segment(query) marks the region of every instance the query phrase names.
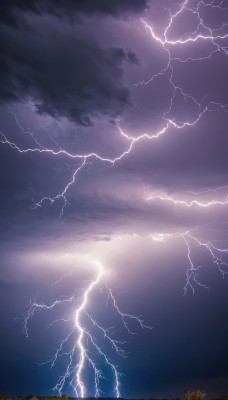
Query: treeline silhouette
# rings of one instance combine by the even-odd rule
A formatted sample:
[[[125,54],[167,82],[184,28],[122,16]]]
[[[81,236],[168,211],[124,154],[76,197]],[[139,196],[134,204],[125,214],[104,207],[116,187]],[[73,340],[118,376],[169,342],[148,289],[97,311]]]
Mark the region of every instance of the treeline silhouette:
[[[58,396],[34,396],[32,395],[28,396],[24,396],[20,395],[13,397],[4,394],[0,394],[0,400],[97,400],[97,398],[91,397],[87,397],[82,399],[78,397],[71,397],[66,395]],[[130,398],[119,398],[119,400],[182,400],[178,397],[174,398],[161,398],[150,397],[146,398],[140,398],[142,399],[136,398],[138,399]],[[211,400],[228,400],[228,396],[221,396],[223,397],[219,397],[210,399]],[[98,399],[103,400],[116,400],[116,398],[112,397],[101,397]]]

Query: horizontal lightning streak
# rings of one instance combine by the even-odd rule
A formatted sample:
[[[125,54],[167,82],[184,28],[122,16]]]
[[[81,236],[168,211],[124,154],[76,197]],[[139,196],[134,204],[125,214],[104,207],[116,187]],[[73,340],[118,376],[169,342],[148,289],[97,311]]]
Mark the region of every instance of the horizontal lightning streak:
[[[228,38],[228,33],[223,35],[214,35],[216,36],[209,35],[205,35],[199,34],[195,37],[189,37],[185,39],[170,40],[165,37],[165,39],[164,40],[155,34],[153,29],[146,21],[142,19],[142,21],[144,25],[150,32],[153,38],[154,39],[160,43],[163,46],[167,44],[170,45],[175,46],[179,44],[182,45],[186,44],[190,42],[196,42],[200,40],[202,40],[209,41],[207,40],[214,41],[219,39],[222,40]]]
[[[153,201],[160,200],[165,202],[169,202],[175,205],[182,205],[189,208],[195,206],[201,207],[202,208],[206,208],[217,205],[223,206],[228,204],[228,195],[226,195],[225,200],[217,200],[215,199],[208,201],[203,202],[195,199],[189,201],[176,199],[170,196],[166,195],[156,195],[152,196],[148,196],[147,201]]]

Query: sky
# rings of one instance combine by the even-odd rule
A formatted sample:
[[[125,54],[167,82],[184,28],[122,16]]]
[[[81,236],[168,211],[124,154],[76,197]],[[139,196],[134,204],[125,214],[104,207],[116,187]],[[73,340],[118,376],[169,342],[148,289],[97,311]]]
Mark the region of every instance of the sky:
[[[183,397],[188,390],[205,390],[210,398],[228,394],[227,336],[228,332],[227,306],[228,302],[228,184],[227,180],[228,66],[228,8],[225,0],[37,0],[11,0],[0,4],[0,203],[0,305],[1,326],[0,333],[0,392],[11,396],[46,395],[65,393],[72,396],[84,394],[88,396],[118,396],[135,398],[152,397]],[[79,341],[80,329],[75,324],[76,312],[83,305],[79,316],[85,360],[83,367],[79,373],[82,354]],[[86,291],[93,282],[87,301],[83,306]],[[101,374],[97,392],[94,376]],[[98,279],[99,268],[103,275]]]

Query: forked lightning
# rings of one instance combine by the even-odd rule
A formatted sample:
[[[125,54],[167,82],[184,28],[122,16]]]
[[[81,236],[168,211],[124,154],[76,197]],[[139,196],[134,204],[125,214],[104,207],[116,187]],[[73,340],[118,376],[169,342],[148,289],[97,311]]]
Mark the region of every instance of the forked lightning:
[[[87,364],[92,368],[94,375],[94,392],[96,397],[101,396],[100,385],[100,380],[105,377],[100,369],[96,365],[93,354],[90,349],[91,346],[96,352],[96,357],[100,357],[111,370],[113,374],[114,382],[114,393],[116,397],[120,397],[120,373],[117,366],[112,362],[103,347],[98,342],[95,335],[92,333],[94,327],[103,335],[104,341],[108,342],[113,351],[120,357],[126,357],[126,353],[122,347],[124,343],[117,340],[111,335],[111,328],[107,329],[103,328],[88,312],[88,308],[91,293],[102,285],[102,279],[105,273],[105,267],[97,260],[89,259],[90,264],[95,268],[95,277],[84,290],[82,298],[78,299],[73,295],[67,298],[56,300],[49,305],[32,300],[24,318],[24,331],[28,340],[29,336],[28,324],[31,318],[39,311],[50,311],[65,303],[70,303],[75,305],[75,313],[71,320],[62,318],[52,321],[50,325],[61,323],[74,325],[69,330],[68,334],[64,337],[55,353],[46,364],[50,364],[52,369],[60,357],[65,357],[67,364],[65,371],[58,381],[53,389],[61,395],[67,383],[74,389],[76,396],[82,398],[89,395],[83,375],[85,370]],[[134,315],[125,313],[121,311],[114,296],[113,291],[103,284],[111,301],[113,309],[120,318],[124,327],[127,329],[128,333],[133,334],[128,324],[130,320],[134,320],[142,328],[151,329],[151,326],[145,325],[142,318]],[[87,326],[83,321],[83,317],[87,317]]]

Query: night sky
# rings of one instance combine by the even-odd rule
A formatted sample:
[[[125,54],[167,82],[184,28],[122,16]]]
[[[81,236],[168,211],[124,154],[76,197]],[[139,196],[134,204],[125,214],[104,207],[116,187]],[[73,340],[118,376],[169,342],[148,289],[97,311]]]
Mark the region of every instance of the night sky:
[[[227,178],[228,120],[228,0],[8,0],[0,2],[0,226],[0,268],[0,327],[0,393],[11,395],[52,395],[52,389],[66,369],[72,337],[67,342],[53,368],[48,362],[74,323],[75,312],[88,286],[95,277],[94,260],[102,264],[105,273],[98,285],[92,290],[81,322],[120,373],[120,395],[126,397],[168,397],[183,396],[188,390],[205,389],[210,397],[228,395],[228,320],[227,316],[228,294],[228,182]],[[100,380],[101,396],[116,396],[113,372],[93,346],[89,337],[84,337],[84,343],[90,356],[106,378]],[[110,334],[114,340],[124,342],[125,357],[120,357],[86,312],[105,329],[111,327]],[[114,296],[121,312],[141,317],[153,329],[141,328],[135,319],[127,317],[130,334],[115,309],[110,293]],[[95,394],[93,371],[87,362],[82,373],[88,396]],[[39,308],[26,323],[30,301],[50,305],[56,300],[63,302],[49,310]],[[68,376],[61,392],[76,396]],[[78,364],[79,351],[76,347],[72,367]],[[64,301],[73,295],[75,301]]]

